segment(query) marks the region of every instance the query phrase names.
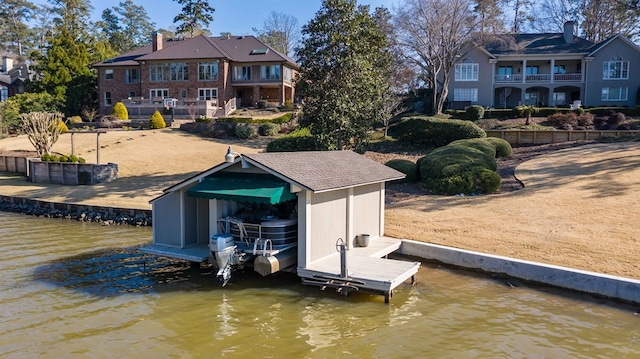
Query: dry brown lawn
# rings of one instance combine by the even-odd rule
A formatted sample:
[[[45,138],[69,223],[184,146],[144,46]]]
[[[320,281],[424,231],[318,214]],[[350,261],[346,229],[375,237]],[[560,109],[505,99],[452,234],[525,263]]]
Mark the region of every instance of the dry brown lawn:
[[[388,206],[386,213],[386,235],[411,239],[500,255],[640,279],[640,142],[588,145],[559,151],[522,163],[516,170],[516,176],[527,186],[521,190],[494,195],[471,197],[454,197],[414,195]],[[17,176],[0,176],[0,194],[67,202],[130,208],[150,208],[148,201],[161,194],[163,189],[222,162],[228,145],[232,145],[234,151],[242,153],[261,152],[267,140],[262,139],[246,142],[205,139],[172,129],[149,131],[111,131],[100,136],[100,162],[117,162],[120,170],[120,178],[114,182],[92,186],[65,186],[32,184]],[[74,136],[76,153],[95,163],[96,135],[80,134]],[[0,151],[33,150],[26,137],[0,139]],[[71,153],[70,134],[64,134],[53,150],[65,154]]]

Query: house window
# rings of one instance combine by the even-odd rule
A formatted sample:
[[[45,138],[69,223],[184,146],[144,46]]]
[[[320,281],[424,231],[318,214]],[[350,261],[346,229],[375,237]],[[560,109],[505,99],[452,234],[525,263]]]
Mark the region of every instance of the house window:
[[[0,88],[0,102],[7,101],[8,97],[8,88],[7,86],[3,86],[1,87]]]
[[[539,70],[539,67],[537,66],[527,66],[525,70],[526,71],[526,75],[537,75]]]
[[[280,65],[262,65],[260,69],[261,69],[261,80],[275,80],[280,79]]]
[[[466,101],[477,102],[478,98],[478,89],[476,88],[455,88],[454,91],[454,101]]]
[[[112,99],[111,92],[105,92],[104,95],[104,101],[105,105],[109,106],[112,105]]]
[[[623,61],[621,56],[612,56],[611,60],[603,63],[603,79],[629,79],[629,61]]]
[[[158,65],[153,65],[149,67],[150,73],[150,81],[153,82],[158,82],[169,81],[169,64],[160,64]]]
[[[111,69],[106,69],[104,73],[104,76],[105,80],[112,80],[113,78],[113,70]]]
[[[200,62],[198,65],[198,79],[201,81],[206,81],[217,80],[218,74],[218,62]]]
[[[284,80],[289,81],[293,80],[292,79],[292,69],[287,67],[284,67]]]
[[[601,99],[604,101],[626,101],[628,98],[628,87],[602,87]]]
[[[171,77],[171,81],[185,81],[189,79],[188,68],[188,64],[184,63],[171,63],[170,66]]]
[[[566,70],[565,65],[555,65],[554,68],[554,74],[565,74],[566,72]]]
[[[479,65],[478,63],[472,63],[472,60],[470,58],[466,58],[460,63],[455,65],[455,81],[478,81],[478,77]]]
[[[167,89],[151,89],[150,92],[150,98],[159,97],[164,98],[169,97],[168,92],[170,91]]]
[[[126,69],[125,72],[125,83],[139,83],[140,81],[140,74],[139,69]]]
[[[566,93],[562,92],[555,92],[554,91],[553,96],[554,105],[565,105],[567,104],[566,99]]]
[[[130,91],[128,97],[131,98],[136,97],[136,92],[134,91]]]
[[[251,66],[234,66],[233,68],[232,75],[232,79],[235,81],[247,81],[251,80]]]
[[[180,97],[183,99],[187,97],[187,90],[185,89],[181,89],[180,92]]]
[[[216,99],[217,97],[217,89],[215,88],[199,88],[198,91],[198,100],[207,100]]]

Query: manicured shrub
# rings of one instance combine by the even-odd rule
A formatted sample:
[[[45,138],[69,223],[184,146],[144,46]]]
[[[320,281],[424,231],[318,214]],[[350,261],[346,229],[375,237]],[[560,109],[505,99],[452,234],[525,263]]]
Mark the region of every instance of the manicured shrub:
[[[294,109],[293,101],[291,100],[286,100],[283,105],[282,109],[285,111],[293,111]]]
[[[266,100],[258,100],[257,103],[257,108],[260,109],[266,109],[268,105],[268,101]]]
[[[119,100],[114,106],[112,110],[112,115],[116,117],[117,119],[122,120],[128,120],[128,111],[124,104],[120,101]]]
[[[390,128],[390,134],[401,141],[425,146],[426,147],[440,147],[459,139],[486,137],[486,133],[479,127],[470,121],[446,119],[439,119],[428,117],[419,116],[417,117],[408,117],[404,119],[396,125]]]
[[[483,106],[475,105],[473,105],[466,108],[466,117],[467,119],[472,121],[476,121],[483,118],[485,110]]]
[[[487,137],[486,140],[494,146],[496,150],[496,158],[504,158],[511,157],[512,153],[512,147],[509,142],[503,139],[495,137]]]
[[[253,138],[257,136],[256,132],[253,127],[251,127],[245,124],[238,124],[235,129],[235,136],[241,139],[248,139]]]
[[[267,136],[275,136],[279,133],[280,129],[280,125],[273,123],[265,123],[260,127],[260,131],[262,135]]]
[[[309,151],[318,150],[319,148],[313,136],[286,136],[272,141],[267,144],[266,151],[269,152],[288,152],[305,151]]]
[[[82,117],[78,116],[72,116],[68,118],[67,117],[67,122],[71,124],[83,123]]]
[[[411,183],[417,182],[418,178],[418,168],[416,164],[412,161],[404,159],[395,159],[388,161],[385,165],[405,174],[406,176],[402,182]]]
[[[149,127],[152,129],[161,129],[166,127],[166,123],[163,117],[160,113],[159,111],[155,111],[151,118],[149,122]]]
[[[612,126],[616,125],[620,125],[626,121],[626,117],[623,113],[619,112],[615,112],[611,114],[610,114],[608,118],[608,124]]]
[[[457,171],[462,172],[467,171],[475,167],[483,167],[494,171],[498,168],[495,158],[477,149],[469,147],[457,145],[439,147],[430,153],[421,161],[419,171],[422,179],[429,178],[435,178],[450,175]]]
[[[426,188],[438,194],[447,195],[465,194],[468,195],[493,193],[500,187],[501,181],[501,177],[495,172],[485,168],[477,167],[471,170],[440,178],[428,178],[423,183]]]
[[[465,146],[477,149],[495,158],[496,156],[496,149],[494,145],[486,140],[486,138],[479,138],[477,139],[469,139],[457,140],[450,143],[449,146],[453,146],[458,145]]]

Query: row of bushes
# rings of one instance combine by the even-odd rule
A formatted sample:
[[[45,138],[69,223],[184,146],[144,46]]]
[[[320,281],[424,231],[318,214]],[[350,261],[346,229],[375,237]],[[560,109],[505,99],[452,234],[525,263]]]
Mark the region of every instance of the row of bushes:
[[[297,128],[297,129],[283,137],[269,142],[266,149],[267,152],[286,152],[307,151],[318,150],[320,149],[314,137],[312,137],[308,128]]]
[[[217,122],[247,123],[257,124],[272,123],[279,124],[286,123],[291,121],[294,115],[293,113],[286,113],[278,117],[271,119],[254,119],[250,117],[224,117],[218,118]]]
[[[60,155],[60,156],[46,153],[41,156],[41,160],[44,162],[70,163],[78,163],[83,164],[87,161],[84,158],[73,155],[68,156],[64,155]]]
[[[460,119],[475,120],[482,118],[495,118],[500,119],[525,117],[523,110],[524,106],[518,106],[514,108],[504,109],[487,109],[478,105],[473,105],[464,110],[456,110],[450,109],[443,111],[447,114]],[[580,108],[573,110],[568,108],[548,107],[536,107],[536,116],[545,117],[560,113],[590,113],[596,116],[600,116],[604,115],[608,112],[616,112],[621,113],[628,117],[640,117],[640,105],[633,107],[606,107]],[[478,117],[479,112],[483,113]]]
[[[424,187],[434,193],[446,195],[461,194],[483,194],[495,192],[501,185],[501,177],[495,172],[497,168],[496,157],[510,157],[513,150],[507,141],[497,138],[474,138],[454,141],[445,146],[437,148],[414,163],[408,160],[398,159],[388,161],[386,165],[406,174],[405,182],[416,182],[421,181]]]

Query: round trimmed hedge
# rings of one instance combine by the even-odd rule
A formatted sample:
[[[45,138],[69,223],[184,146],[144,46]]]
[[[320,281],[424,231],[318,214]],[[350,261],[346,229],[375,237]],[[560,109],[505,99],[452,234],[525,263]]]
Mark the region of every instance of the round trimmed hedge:
[[[159,111],[155,111],[149,121],[149,125],[150,129],[161,129],[166,127],[166,122],[165,122],[163,117],[160,113]]]
[[[400,141],[423,145],[426,147],[439,147],[444,146],[456,140],[474,138],[486,138],[486,132],[472,122],[463,120],[442,119],[422,116],[416,116],[406,118],[394,126],[390,128],[389,133]]]
[[[494,145],[486,140],[486,138],[479,138],[477,139],[471,139],[457,140],[452,142],[447,146],[452,146],[459,145],[477,149],[488,155],[495,158],[496,156],[496,149]]]
[[[494,146],[496,150],[496,157],[501,158],[511,157],[512,153],[512,147],[509,142],[503,139],[495,137],[487,137],[486,140]]]
[[[402,181],[406,183],[412,183],[417,182],[418,178],[418,166],[413,162],[409,160],[403,159],[393,159],[385,163],[385,165],[405,174],[406,176]]]

